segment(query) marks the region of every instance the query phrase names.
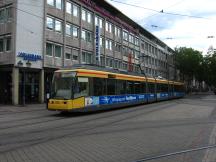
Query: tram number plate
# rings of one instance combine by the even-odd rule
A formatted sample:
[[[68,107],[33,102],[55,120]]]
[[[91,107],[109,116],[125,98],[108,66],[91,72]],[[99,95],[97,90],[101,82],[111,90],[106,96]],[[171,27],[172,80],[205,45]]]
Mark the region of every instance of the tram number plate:
[[[55,104],[60,104],[60,101],[55,101]]]

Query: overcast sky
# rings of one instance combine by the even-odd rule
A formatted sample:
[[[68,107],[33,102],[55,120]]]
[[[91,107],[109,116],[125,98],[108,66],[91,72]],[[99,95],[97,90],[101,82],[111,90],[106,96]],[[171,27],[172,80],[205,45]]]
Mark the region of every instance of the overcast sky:
[[[202,51],[204,55],[211,44],[216,49],[216,0],[154,0],[106,0],[125,14],[163,41],[172,48],[179,47],[191,47],[197,50]],[[113,1],[124,2],[122,3],[132,4],[141,7],[135,7],[115,2]],[[178,16],[165,13],[171,13],[191,16],[192,17],[184,16]],[[207,39],[208,36],[214,36],[214,38]],[[158,11],[158,12],[152,11],[147,9],[152,9]],[[163,10],[163,14],[159,11]],[[195,17],[201,17],[199,18],[193,18]]]

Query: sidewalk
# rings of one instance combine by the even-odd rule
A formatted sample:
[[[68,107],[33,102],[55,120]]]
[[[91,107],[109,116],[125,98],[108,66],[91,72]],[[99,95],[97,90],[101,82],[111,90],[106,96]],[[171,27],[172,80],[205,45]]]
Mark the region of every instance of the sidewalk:
[[[1,103],[0,108],[0,114],[12,112],[21,112],[26,111],[39,110],[46,109],[46,105],[45,103],[43,104],[26,104],[25,106],[19,105],[2,105]]]

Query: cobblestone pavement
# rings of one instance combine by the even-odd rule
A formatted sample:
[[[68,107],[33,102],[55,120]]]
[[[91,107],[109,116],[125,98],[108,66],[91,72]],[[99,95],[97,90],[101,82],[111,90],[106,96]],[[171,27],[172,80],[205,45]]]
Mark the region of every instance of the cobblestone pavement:
[[[216,95],[207,94],[209,95],[192,95],[182,99],[168,101],[138,106],[110,111],[90,113],[72,113],[68,115],[62,115],[58,112],[47,111],[44,104],[40,105],[28,105],[25,107],[6,106],[0,105],[0,162],[77,162],[81,161],[96,162],[110,162],[114,161],[131,162],[146,158],[178,151],[210,145],[216,144]],[[216,162],[216,149],[213,148],[208,150],[200,151],[152,160],[149,162],[200,162]]]

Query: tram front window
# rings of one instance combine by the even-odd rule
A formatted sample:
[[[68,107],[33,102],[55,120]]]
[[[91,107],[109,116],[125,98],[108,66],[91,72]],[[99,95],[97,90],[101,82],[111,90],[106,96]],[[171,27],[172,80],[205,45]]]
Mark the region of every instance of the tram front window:
[[[56,72],[54,75],[52,86],[52,92],[51,97],[54,99],[71,99],[72,97],[72,86],[74,83],[75,74],[74,72],[62,73]]]

